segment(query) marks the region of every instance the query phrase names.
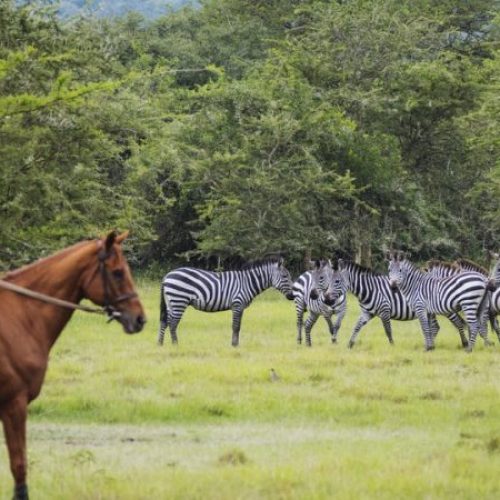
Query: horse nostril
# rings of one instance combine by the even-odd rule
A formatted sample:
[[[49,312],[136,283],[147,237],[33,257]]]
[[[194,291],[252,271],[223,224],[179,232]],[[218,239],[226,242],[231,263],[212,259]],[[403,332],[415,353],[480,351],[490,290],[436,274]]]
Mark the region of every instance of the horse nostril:
[[[143,315],[139,315],[136,320],[136,322],[137,326],[141,328],[145,325],[146,321],[146,319]]]

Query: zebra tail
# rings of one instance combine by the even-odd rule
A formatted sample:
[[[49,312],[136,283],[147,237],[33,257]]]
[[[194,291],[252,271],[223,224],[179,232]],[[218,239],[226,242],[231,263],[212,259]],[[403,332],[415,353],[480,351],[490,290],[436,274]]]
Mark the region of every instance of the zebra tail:
[[[165,330],[168,324],[168,310],[167,305],[165,299],[164,290],[164,286],[162,282],[160,289],[160,327],[158,335],[158,344],[161,345],[163,344]]]

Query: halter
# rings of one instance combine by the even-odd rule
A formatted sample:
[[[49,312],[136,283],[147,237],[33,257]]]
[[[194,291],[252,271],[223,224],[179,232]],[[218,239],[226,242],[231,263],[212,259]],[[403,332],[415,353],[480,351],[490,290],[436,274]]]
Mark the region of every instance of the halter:
[[[108,324],[110,321],[117,320],[121,316],[121,312],[116,309],[115,305],[121,302],[134,298],[138,296],[136,292],[132,292],[123,294],[112,300],[110,298],[110,284],[109,273],[104,262],[110,257],[111,253],[107,251],[104,248],[98,252],[99,266],[99,272],[102,278],[104,293],[104,305],[102,310],[108,317]]]
[[[104,249],[98,252],[99,266],[99,271],[103,283],[104,295],[104,307],[98,307],[86,306],[56,298],[46,294],[34,291],[4,280],[0,279],[0,288],[7,290],[54,305],[80,311],[99,314],[106,314],[108,317],[108,322],[119,319],[122,313],[116,309],[115,305],[122,302],[138,296],[136,292],[132,292],[123,294],[112,300],[110,298],[110,284],[109,273],[104,262],[112,255]]]

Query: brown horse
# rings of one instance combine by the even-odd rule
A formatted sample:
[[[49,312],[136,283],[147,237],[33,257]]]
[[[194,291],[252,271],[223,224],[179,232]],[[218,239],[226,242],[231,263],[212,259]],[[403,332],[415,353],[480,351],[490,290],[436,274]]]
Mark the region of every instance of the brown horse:
[[[84,241],[41,260],[6,274],[2,280],[0,288],[0,413],[9,454],[11,471],[15,481],[14,500],[28,499],[27,476],[26,433],[27,405],[40,393],[47,367],[49,351],[80,302],[84,297],[103,307],[112,319],[118,319],[127,333],[137,333],[143,328],[145,321],[143,308],[135,291],[130,269],[120,246],[127,234],[117,235],[113,232],[103,239]],[[5,288],[9,286],[44,294],[42,298],[33,298]]]

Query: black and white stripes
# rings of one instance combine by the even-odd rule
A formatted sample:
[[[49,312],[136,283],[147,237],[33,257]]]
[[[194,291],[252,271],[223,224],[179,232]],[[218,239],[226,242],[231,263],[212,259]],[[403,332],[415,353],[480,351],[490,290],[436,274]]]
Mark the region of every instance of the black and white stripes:
[[[190,305],[199,310],[209,312],[232,310],[233,315],[232,324],[232,345],[236,347],[239,343],[239,335],[242,315],[244,310],[258,294],[270,287],[274,287],[286,295],[288,299],[293,300],[291,275],[285,267],[282,259],[268,259],[248,264],[239,270],[220,272],[221,273],[186,267],[178,268],[168,273],[162,281],[160,311],[160,328],[158,338],[158,344],[163,344],[165,330],[169,326],[172,343],[177,343],[177,327],[186,308]]]
[[[303,273],[293,284],[294,299],[296,308],[297,318],[297,342],[302,344],[302,336],[303,316],[306,311],[309,311],[309,315],[306,321],[305,326],[306,345],[311,347],[311,331],[319,316],[323,316],[328,326],[332,343],[337,342],[337,335],[346,312],[347,300],[347,295],[345,286],[341,286],[340,293],[335,297],[328,297],[328,288],[337,285],[336,280],[341,280],[340,274],[333,269],[328,261],[315,261],[313,270]],[[338,316],[334,324],[332,321],[333,313]],[[315,293],[318,288],[319,293]]]
[[[477,273],[464,272],[442,279],[436,278],[419,269],[403,256],[394,254],[389,259],[389,277],[392,287],[398,286],[419,319],[424,334],[426,350],[434,349],[434,338],[436,334],[433,324],[436,314],[448,315],[460,310],[463,312],[470,331],[468,350],[472,350],[479,330],[479,318],[487,302],[487,281]]]

